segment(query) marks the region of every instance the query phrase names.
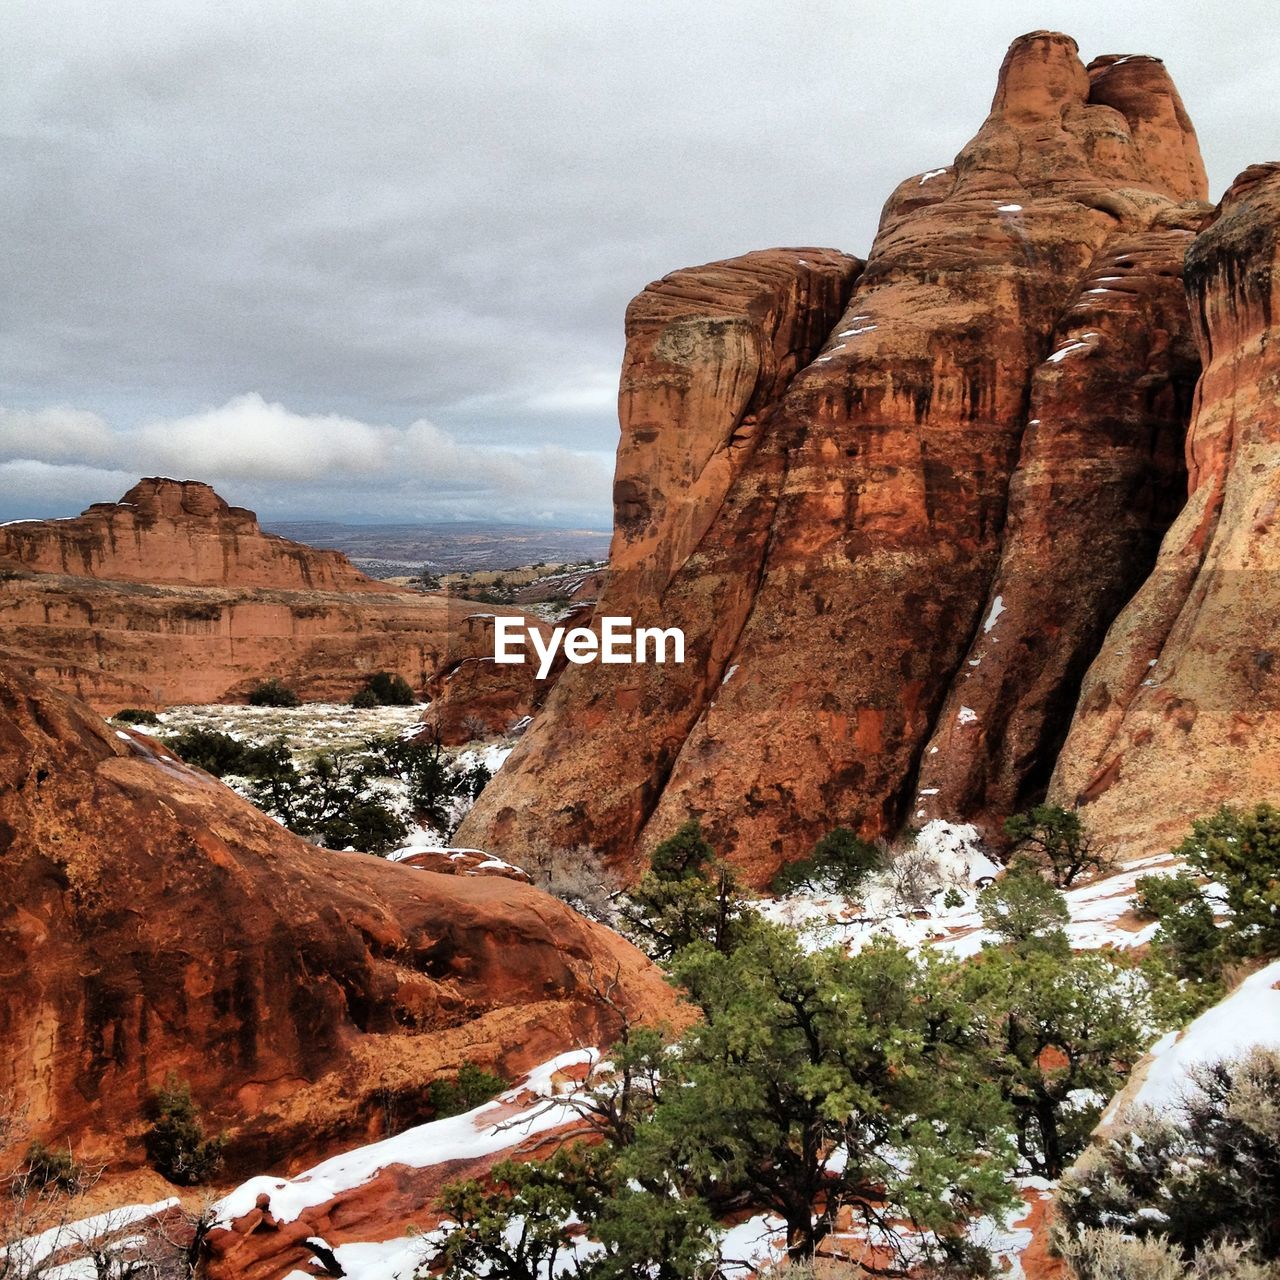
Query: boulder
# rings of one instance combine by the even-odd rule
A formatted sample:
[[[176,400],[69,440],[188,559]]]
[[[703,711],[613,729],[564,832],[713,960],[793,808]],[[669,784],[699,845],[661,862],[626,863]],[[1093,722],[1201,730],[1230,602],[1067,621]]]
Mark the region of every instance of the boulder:
[[[0,974],[0,1094],[23,1119],[21,1141],[71,1142],[79,1158],[124,1169],[141,1161],[145,1105],[170,1071],[187,1082],[211,1132],[228,1131],[227,1172],[295,1169],[312,1158],[382,1133],[389,1114],[406,1124],[424,1116],[429,1083],[471,1060],[510,1079],[570,1047],[609,1043],[623,1015],[657,1020],[673,1015],[675,997],[656,969],[631,945],[529,885],[498,876],[438,874],[365,855],[321,851],[289,833],[216,780],[183,764],[144,735],[113,729],[84,706],[5,665],[0,668]]]

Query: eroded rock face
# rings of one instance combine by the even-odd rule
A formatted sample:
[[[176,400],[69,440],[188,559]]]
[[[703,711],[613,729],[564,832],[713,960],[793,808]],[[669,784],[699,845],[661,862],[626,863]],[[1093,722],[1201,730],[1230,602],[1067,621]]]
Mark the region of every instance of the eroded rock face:
[[[624,395],[614,566],[599,613],[628,612],[647,625],[682,626],[688,640],[685,666],[586,668],[565,673],[525,739],[461,830],[462,839],[496,849],[515,848],[532,833],[570,847],[582,841],[632,860],[692,815],[757,884],[837,823],[885,833],[910,815],[915,768],[976,630],[1001,551],[1010,478],[1019,456],[1033,376],[1052,350],[1058,323],[1108,242],[1186,225],[1205,189],[1196,140],[1162,64],[1140,57],[1101,59],[1087,71],[1069,37],[1040,31],[1015,42],[1003,64],[991,115],[952,165],[907,179],[889,199],[871,256],[829,338],[736,442],[740,456],[704,502],[700,445],[691,447],[697,481],[658,448],[671,397]],[[736,380],[724,364],[731,346],[709,305],[699,326],[686,318],[680,331],[706,389],[677,400],[672,441],[688,433],[678,405],[706,400]],[[670,497],[668,518],[632,482],[646,447],[651,472],[691,493],[692,524]],[[626,369],[645,368],[650,336],[631,333]]]
[[[1053,775],[1050,797],[1062,803],[1080,802],[1089,825],[1129,856],[1155,852],[1181,837],[1190,818],[1211,812],[1223,803],[1248,804],[1274,797],[1280,784],[1280,682],[1274,620],[1280,615],[1280,373],[1274,326],[1280,311],[1280,163],[1247,169],[1227,192],[1211,224],[1196,238],[1187,255],[1186,276],[1204,368],[1187,445],[1190,498],[1164,541],[1153,572],[1113,625],[1086,678],[1074,721]]]
[[[261,531],[253,512],[229,505],[207,484],[153,477],[141,480],[117,503],[95,503],[77,518],[51,521],[24,521],[0,526],[0,558],[6,557],[39,572],[157,585],[280,589],[285,590],[382,591],[381,585],[357,570],[341,553],[308,547]]]
[[[456,657],[437,669],[425,689],[431,702],[424,713],[420,737],[452,746],[506,733],[526,723],[544,701],[567,663],[561,651],[545,679],[537,679],[538,663],[535,656],[522,663],[499,663],[495,661],[494,614],[473,612],[462,620],[455,649]],[[591,606],[573,612],[561,622],[567,628],[582,625],[590,620]],[[549,644],[552,625],[529,617],[525,628],[539,631]]]
[[[610,552],[609,608],[660,593],[706,534],[757,439],[763,418],[794,377],[817,353],[843,309],[862,264],[858,259],[825,248],[764,251],[673,273],[646,288],[627,308],[627,343],[620,383],[619,412],[623,428],[615,474],[615,532]]]
[[[477,606],[467,601],[399,589],[366,577],[337,552],[318,550],[261,532],[253,513],[227,505],[207,484],[154,479],[141,481],[117,504],[96,504],[79,518],[0,525],[0,645],[20,653],[25,667],[108,715],[123,708],[238,700],[263,678],[278,678],[309,700],[346,700],[377,670],[400,674],[421,695],[440,671],[492,652],[492,638],[468,623]],[[528,704],[514,719],[531,711],[535,683],[527,667],[511,667],[509,680]],[[481,698],[474,715],[454,697],[458,721],[480,718],[489,732],[505,729]]]
[[[1162,229],[1110,237],[1088,271],[1075,300],[1056,327],[1052,352],[1034,373],[1029,419],[1011,489],[1000,560],[981,620],[921,761],[913,819],[986,820],[991,828],[1041,795],[1069,722],[1081,680],[1110,623],[1151,570],[1161,538],[1185,501],[1184,433],[1199,367],[1183,285],[1182,263],[1194,233],[1188,229]]]
[[[82,705],[5,666],[0,669],[0,973],[0,1096],[10,1099],[34,1138],[72,1142],[79,1158],[109,1160],[116,1170],[139,1159],[143,1103],[169,1070],[188,1080],[213,1129],[228,1128],[230,1173],[297,1166],[341,1143],[378,1133],[389,1103],[404,1123],[421,1114],[427,1084],[471,1059],[512,1077],[578,1043],[608,1043],[618,1015],[599,993],[616,985],[615,1001],[637,1017],[661,1018],[672,1009],[672,994],[655,969],[627,943],[526,884],[499,877],[436,874],[363,855],[329,853],[305,844],[213,779],[180,763],[144,736],[114,731]]]

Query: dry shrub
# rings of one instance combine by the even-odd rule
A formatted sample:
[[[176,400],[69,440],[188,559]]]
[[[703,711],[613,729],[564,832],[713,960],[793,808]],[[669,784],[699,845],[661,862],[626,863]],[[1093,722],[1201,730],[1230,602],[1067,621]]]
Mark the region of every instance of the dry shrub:
[[[565,902],[583,915],[611,926],[616,918],[616,899],[622,888],[621,880],[604,862],[600,854],[583,844],[569,849],[544,840],[529,845],[518,859],[518,865],[526,871],[535,886]]]
[[[1073,1275],[1079,1280],[1279,1280],[1280,1266],[1255,1261],[1245,1247],[1232,1241],[1202,1247],[1191,1262],[1186,1262],[1177,1248],[1161,1235],[1135,1239],[1113,1228],[1087,1228],[1073,1237],[1059,1239],[1059,1248]]]

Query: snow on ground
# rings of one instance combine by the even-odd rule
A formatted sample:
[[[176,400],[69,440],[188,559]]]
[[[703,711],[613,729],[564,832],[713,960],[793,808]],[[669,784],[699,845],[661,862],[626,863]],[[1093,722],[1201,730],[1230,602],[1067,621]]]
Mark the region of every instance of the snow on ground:
[[[158,714],[159,726],[141,726],[141,731],[162,740],[192,727],[224,733],[238,740],[256,744],[266,744],[282,738],[299,766],[324,751],[360,750],[370,739],[411,736],[420,726],[424,706],[357,708],[347,704],[305,703],[296,708],[261,707],[231,704],[176,706]],[[365,792],[389,804],[410,826],[400,857],[426,847],[439,848],[446,833],[412,824],[407,785],[396,777],[374,779]],[[478,744],[454,751],[446,750],[457,773],[467,773],[480,764],[492,775],[497,773],[513,749],[514,738],[510,735],[504,740]],[[474,802],[468,793],[454,797],[448,807],[448,830],[455,829]],[[222,780],[246,798],[252,799],[249,781],[229,775]],[[120,738],[137,743],[129,733],[116,730]]]
[[[1154,1059],[1132,1101],[1134,1105],[1166,1110],[1178,1103],[1191,1086],[1191,1071],[1200,1066],[1242,1055],[1254,1047],[1280,1048],[1280,960],[1251,975],[1238,988],[1179,1032],[1169,1033],[1152,1048]]]
[[[169,1198],[152,1204],[136,1204],[124,1206],[82,1219],[52,1227],[42,1233],[17,1240],[0,1249],[0,1275],[6,1274],[10,1266],[17,1275],[35,1274],[41,1265],[60,1253],[69,1252],[118,1234],[128,1227],[163,1213],[179,1204],[178,1198]],[[93,1280],[96,1274],[90,1261],[74,1260],[38,1273],[50,1280],[77,1280],[84,1275]],[[124,1248],[128,1241],[122,1241],[119,1248]]]
[[[250,1212],[262,1192],[270,1197],[272,1214],[281,1222],[294,1221],[304,1210],[324,1203],[373,1179],[382,1168],[395,1164],[421,1169],[453,1160],[476,1159],[515,1146],[529,1136],[555,1128],[577,1117],[571,1094],[560,1094],[555,1077],[567,1068],[597,1061],[596,1050],[578,1049],[559,1055],[532,1071],[523,1083],[467,1113],[420,1125],[374,1143],[337,1155],[288,1180],[265,1175],[249,1179],[214,1206],[219,1226]],[[522,1104],[520,1114],[511,1115],[511,1106]]]
[[[159,713],[160,730],[143,726],[143,730],[161,737],[193,727],[222,732],[242,741],[266,742],[282,736],[294,754],[359,746],[370,737],[407,734],[420,723],[425,704],[396,707],[357,708],[345,703],[305,703],[296,708],[266,707],[229,704],[175,706]]]
[[[721,1273],[726,1277],[740,1277],[749,1275],[761,1265],[781,1261],[785,1254],[785,1225],[781,1219],[772,1214],[759,1214],[729,1228],[721,1239],[720,1252],[722,1262]]]
[[[835,944],[857,950],[875,938],[889,937],[911,948],[949,937],[956,931],[981,925],[976,906],[977,890],[1001,871],[981,849],[977,829],[969,824],[953,824],[937,819],[926,824],[917,837],[915,854],[927,883],[923,906],[913,906],[911,895],[892,868],[869,877],[857,901],[832,891],[802,889],[779,899],[765,899],[756,908],[768,919],[797,929],[805,946],[814,950]]]
[[[981,849],[977,830],[972,825],[933,820],[922,827],[916,846],[931,863],[932,891],[918,909],[904,899],[891,871],[872,875],[858,900],[822,890],[798,890],[783,898],[762,901],[757,908],[766,918],[797,928],[806,946],[815,949],[836,944],[856,951],[875,938],[891,938],[910,948],[934,944],[956,957],[971,956],[996,938],[984,928],[977,904],[977,892],[1002,870]],[[1065,892],[1070,918],[1065,930],[1073,949],[1132,948],[1149,942],[1158,925],[1154,922],[1140,924],[1131,917],[1136,881],[1147,874],[1175,874],[1181,866],[1167,854],[1136,861],[1121,872]]]

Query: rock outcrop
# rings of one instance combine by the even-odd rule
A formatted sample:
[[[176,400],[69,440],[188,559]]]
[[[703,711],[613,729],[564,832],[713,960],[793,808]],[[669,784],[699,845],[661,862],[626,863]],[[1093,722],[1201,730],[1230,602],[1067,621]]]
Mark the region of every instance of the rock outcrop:
[[[139,1158],[144,1103],[169,1070],[187,1080],[212,1129],[228,1128],[228,1171],[292,1168],[343,1143],[377,1134],[391,1111],[405,1124],[423,1116],[427,1084],[471,1059],[511,1078],[575,1044],[608,1043],[620,1011],[655,1020],[671,1012],[673,996],[657,971],[629,944],[532,887],[501,877],[436,874],[363,855],[332,853],[308,846],[207,775],[185,766],[144,736],[113,730],[84,706],[7,667],[0,669],[0,977],[0,1092],[33,1138],[73,1143],[78,1157],[123,1167]]]
[[[1151,575],[1111,628],[1085,680],[1076,715],[1052,779],[1051,796],[1060,803],[1080,803],[1091,827],[1132,856],[1164,848],[1184,833],[1189,818],[1211,812],[1224,802],[1246,804],[1274,797],[1280,788],[1280,657],[1275,634],[1280,603],[1280,360],[1275,341],[1280,299],[1280,163],[1250,167],[1228,190],[1211,223],[1189,247],[1185,274],[1204,368],[1187,445],[1190,497],[1165,539]]]
[[[1003,547],[1011,477],[1019,460],[1035,374],[1072,330],[1063,319],[1107,258],[1137,253],[1150,277],[1132,306],[1169,324],[1169,357],[1133,334],[1141,320],[1114,319],[1117,370],[1084,390],[1102,393],[1123,377],[1152,378],[1151,395],[1108,427],[1101,406],[1075,440],[1028,440],[1024,490],[1036,486],[1037,457],[1057,447],[1078,453],[1082,471],[1108,429],[1129,428],[1131,459],[1107,460],[1101,489],[1129,487],[1151,512],[1133,517],[1130,540],[1140,561],[1167,517],[1187,356],[1175,292],[1164,280],[1177,240],[1201,213],[1206,181],[1194,134],[1161,62],[1147,57],[1102,58],[1086,69],[1069,37],[1041,31],[1015,41],[1002,68],[990,117],[952,164],[906,180],[889,199],[871,255],[838,319],[835,287],[809,303],[777,373],[756,384],[754,411],[733,419],[752,366],[740,317],[713,288],[725,265],[681,273],[642,293],[629,312],[611,576],[597,611],[686,631],[684,666],[587,667],[567,670],[513,756],[459,833],[469,843],[512,852],[532,836],[571,846],[584,841],[631,862],[691,815],[757,884],[837,823],[886,834],[915,812],[915,772],[978,630]],[[1107,623],[1135,570],[1129,564],[1092,621],[1045,641],[1062,673],[1037,724],[1034,668],[1011,672],[1008,682],[1028,706],[1027,740],[1054,740],[1092,633]],[[836,256],[803,249],[788,256],[792,295],[820,269],[854,277]],[[1086,544],[1109,520],[1102,502],[1054,513]],[[995,787],[956,782],[968,805],[1001,804],[1009,779]],[[687,308],[674,323],[662,308],[673,279]],[[1004,769],[1004,765],[954,763],[958,780]],[[1020,760],[1008,776],[1015,790],[1036,767]],[[1054,379],[1039,379],[1047,413]]]
[[[381,584],[361,573],[340,552],[316,549],[262,532],[253,511],[230,506],[206,483],[153,477],[141,480],[117,503],[95,503],[76,518],[46,521],[22,521],[0,525],[0,561],[7,558],[38,572],[122,582],[185,587],[254,588],[355,592],[384,590]]]
[[[318,550],[261,532],[253,513],[229,506],[205,484],[152,479],[139,482],[119,504],[96,504],[78,518],[0,525],[0,642],[42,678],[109,714],[122,708],[238,700],[263,678],[279,678],[308,700],[345,700],[376,670],[400,674],[421,694],[440,671],[493,652],[491,635],[471,624],[477,606],[465,600],[394,588],[363,575],[338,552]],[[479,719],[488,732],[502,731],[531,711],[537,683],[526,666],[507,668],[506,683],[515,703],[509,712],[482,702],[473,716],[457,698],[458,721]]]
[[[1184,431],[1200,366],[1183,287],[1182,262],[1194,232],[1184,229],[1160,229],[1108,239],[1054,333],[1054,350],[1035,372],[1020,459],[1010,485],[1009,508],[1000,561],[977,630],[921,761],[913,821],[999,819],[1039,799],[1071,716],[1082,677],[1112,620],[1151,570],[1161,537],[1185,502]]]

